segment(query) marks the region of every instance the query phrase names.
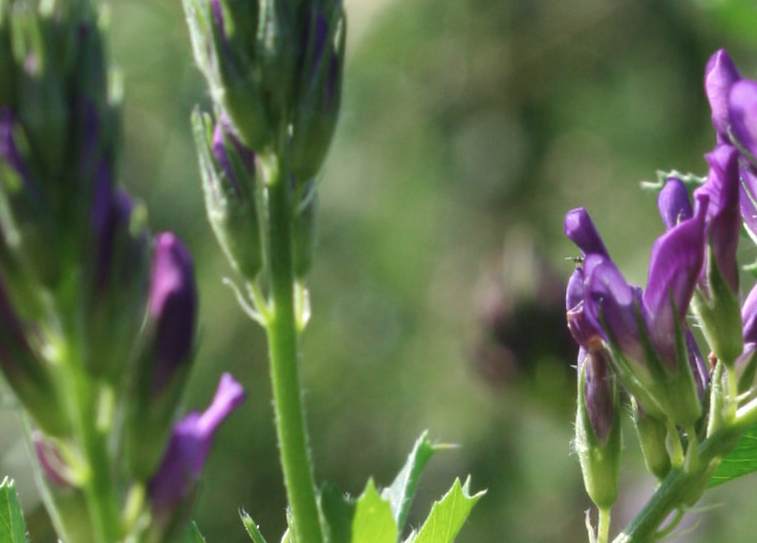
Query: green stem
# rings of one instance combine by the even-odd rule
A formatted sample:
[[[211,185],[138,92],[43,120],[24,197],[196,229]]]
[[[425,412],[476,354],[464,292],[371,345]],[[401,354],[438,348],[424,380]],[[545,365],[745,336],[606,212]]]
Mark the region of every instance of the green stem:
[[[757,407],[741,414],[733,423],[720,428],[698,446],[699,462],[693,463],[692,470],[673,469],[663,481],[649,501],[623,532],[616,537],[613,543],[650,543],[658,540],[660,526],[671,513],[696,499],[698,493],[704,489],[710,476],[714,461],[732,449],[745,430],[754,423],[757,416]]]
[[[271,302],[267,328],[276,424],[282,466],[289,503],[293,518],[293,529],[298,543],[321,543],[323,539],[316,500],[314,480],[308,445],[300,383],[298,354],[298,336],[294,294],[294,278],[291,245],[291,214],[287,183],[286,166],[277,157],[260,157],[268,193],[268,212],[267,219],[268,251],[267,267]]]
[[[599,508],[598,513],[597,543],[607,543],[609,540],[609,533],[611,516],[611,512],[610,508]]]

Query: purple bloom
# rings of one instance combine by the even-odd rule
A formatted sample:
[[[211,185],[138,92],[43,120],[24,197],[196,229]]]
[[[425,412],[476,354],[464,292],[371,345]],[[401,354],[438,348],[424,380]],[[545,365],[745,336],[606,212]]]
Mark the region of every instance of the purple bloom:
[[[736,260],[736,253],[741,222],[740,217],[738,151],[733,145],[723,144],[717,146],[706,158],[710,166],[706,183],[694,192],[698,203],[702,200],[702,195],[706,195],[708,200],[706,217],[708,242],[720,272],[733,293],[738,292],[738,272]]]
[[[718,142],[729,142],[728,127],[730,122],[729,105],[729,96],[731,88],[737,81],[741,80],[741,75],[728,54],[723,48],[712,55],[706,66],[704,83],[706,92],[712,111],[712,121],[718,135]]]
[[[153,373],[153,392],[159,392],[170,378],[177,367],[189,359],[192,352],[197,309],[197,296],[192,258],[185,246],[173,233],[167,232],[157,235],[153,261],[148,307],[150,316],[154,319],[156,332],[155,357],[155,367]]]
[[[583,346],[592,335],[599,335],[606,341],[615,342],[627,358],[645,365],[645,353],[641,334],[645,334],[660,357],[672,371],[676,364],[675,340],[677,327],[683,321],[690,302],[703,261],[704,233],[704,206],[695,216],[679,223],[657,240],[652,249],[647,287],[644,291],[627,283],[613,262],[606,255],[606,250],[584,210],[571,210],[566,218],[566,233],[585,251],[592,248],[603,251],[588,254],[584,261],[583,270],[574,272],[566,298],[569,320],[574,335]],[[646,330],[639,330],[639,315]],[[579,282],[583,283],[583,297],[581,297]]]
[[[745,227],[753,240],[757,243],[757,176],[750,167],[740,167],[739,172],[741,182],[739,190],[741,195],[739,199],[741,214]]]
[[[202,413],[192,412],[176,424],[159,468],[149,483],[149,493],[154,509],[163,512],[174,512],[184,499],[190,496],[199,478],[200,473],[208,455],[213,438],[221,423],[246,397],[241,385],[228,373],[223,373],[214,398],[210,406]]]
[[[584,207],[571,210],[566,214],[564,222],[564,231],[567,237],[577,245],[584,254],[590,254],[595,253],[610,258],[601,237]]]
[[[750,153],[753,157],[757,157],[757,82],[749,80],[740,80],[731,87],[729,98],[729,111],[730,125],[733,135],[743,148]]]
[[[681,222],[692,217],[694,213],[689,198],[688,191],[682,181],[676,178],[669,178],[658,196],[658,208],[667,231],[671,229]]]
[[[680,323],[684,321],[704,260],[704,219],[705,209],[702,205],[694,217],[682,222],[661,236],[652,247],[647,285],[643,298],[645,310],[647,311],[650,339],[665,361],[672,360],[675,355],[675,335],[676,321]]]

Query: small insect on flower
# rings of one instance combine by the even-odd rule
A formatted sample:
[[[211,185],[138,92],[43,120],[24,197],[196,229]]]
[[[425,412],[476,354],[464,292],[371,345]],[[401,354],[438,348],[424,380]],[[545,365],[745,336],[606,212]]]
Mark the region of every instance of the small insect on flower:
[[[583,266],[584,261],[584,257],[582,256],[575,256],[571,257],[565,257],[566,260],[572,260],[577,269]]]

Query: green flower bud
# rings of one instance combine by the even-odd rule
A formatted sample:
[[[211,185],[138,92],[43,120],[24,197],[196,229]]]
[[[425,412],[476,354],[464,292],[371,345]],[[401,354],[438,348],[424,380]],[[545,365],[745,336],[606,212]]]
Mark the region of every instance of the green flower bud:
[[[667,475],[671,467],[670,457],[666,446],[667,428],[664,422],[655,417],[643,412],[635,400],[633,403],[633,419],[646,467],[656,477],[661,480]]]
[[[329,21],[323,13],[310,9],[306,30],[306,49],[300,70],[295,109],[292,125],[291,150],[291,158],[292,170],[298,180],[308,180],[317,174],[327,154],[337,122],[341,98],[342,78],[346,32],[344,14],[340,5]]]
[[[101,182],[92,215],[96,237],[96,244],[85,270],[85,314],[88,349],[85,364],[91,374],[116,386],[120,380],[129,360],[134,355],[134,347],[144,320],[149,274],[149,242],[145,219],[146,214],[134,206],[125,191],[113,188],[107,175]]]
[[[228,114],[243,143],[251,149],[261,149],[275,140],[274,125],[269,106],[264,99],[266,89],[262,82],[270,82],[264,75],[260,57],[265,43],[258,39],[259,17],[258,2],[250,0],[183,0],[184,7],[196,61],[207,81],[214,101]],[[276,89],[271,96],[281,93],[281,89]],[[282,3],[273,1],[276,6]]]
[[[69,429],[69,423],[53,376],[49,367],[40,355],[44,341],[41,335],[33,333],[23,322],[12,305],[12,301],[6,293],[4,285],[0,281],[0,370],[19,401],[30,414],[40,428],[50,435],[60,436],[66,435]]]
[[[244,277],[249,280],[254,279],[262,267],[263,260],[255,194],[259,189],[255,180],[255,154],[243,145],[230,130],[223,114],[213,128],[210,116],[194,111],[192,120],[199,159],[208,218],[221,247],[232,266]]]
[[[614,376],[611,374],[606,352],[602,350],[588,352],[581,349],[579,356],[579,366],[575,448],[579,458],[586,490],[593,502],[601,509],[607,509],[612,505],[617,497],[621,447],[620,418],[620,405]]]

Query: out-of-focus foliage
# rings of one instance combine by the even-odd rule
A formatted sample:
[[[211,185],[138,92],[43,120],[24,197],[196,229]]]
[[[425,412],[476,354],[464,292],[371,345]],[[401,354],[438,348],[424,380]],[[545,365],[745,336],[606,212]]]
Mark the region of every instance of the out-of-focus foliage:
[[[303,371],[316,475],[358,496],[370,474],[381,487],[389,484],[418,433],[428,427],[431,438],[462,445],[435,456],[421,480],[409,521],[414,527],[458,474],[472,473],[471,489],[489,488],[458,537],[458,542],[585,542],[583,511],[589,507],[570,445],[575,393],[575,349],[565,337],[563,287],[576,252],[560,232],[566,209],[587,205],[618,264],[641,284],[651,239],[662,230],[653,199],[639,190],[637,181],[653,178],[657,167],[705,172],[703,154],[715,144],[701,82],[706,59],[717,47],[727,47],[746,77],[757,75],[757,22],[749,0],[572,0],[408,0],[383,4],[351,39],[340,127],[322,178],[319,244],[311,279],[313,314],[303,345]],[[149,206],[152,229],[175,229],[195,253],[201,300],[201,344],[186,404],[198,408],[223,370],[232,370],[250,392],[248,401],[220,432],[203,476],[209,481],[198,498],[195,519],[208,541],[249,542],[236,510],[249,510],[269,538],[285,529],[285,499],[277,458],[263,334],[244,317],[220,277],[231,274],[207,226],[189,122],[192,105],[206,99],[204,83],[192,62],[180,3],[145,0],[111,1],[112,55],[125,74],[126,140],[120,179]],[[747,541],[753,532],[745,516],[757,503],[750,477],[727,486],[728,507],[707,512],[689,541]],[[654,483],[644,477],[638,452],[627,446],[621,488],[635,490],[621,496],[617,527],[645,501]],[[0,467],[14,475],[26,505],[36,501],[21,463],[16,431],[3,432]],[[27,507],[27,521],[35,541],[46,541],[44,522]],[[346,10],[360,11],[370,0],[351,0]]]

